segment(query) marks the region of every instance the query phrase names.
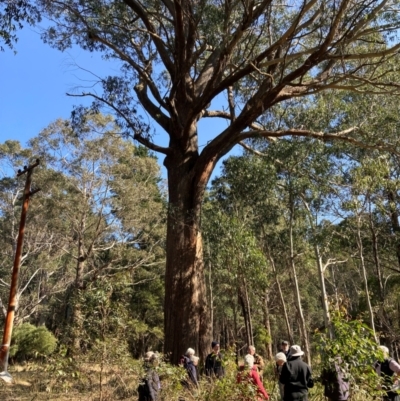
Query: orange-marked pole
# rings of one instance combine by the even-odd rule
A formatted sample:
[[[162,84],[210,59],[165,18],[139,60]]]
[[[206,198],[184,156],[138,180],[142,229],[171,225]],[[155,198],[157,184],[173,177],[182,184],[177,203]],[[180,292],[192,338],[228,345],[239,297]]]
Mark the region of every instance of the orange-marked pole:
[[[17,300],[18,278],[23,244],[26,218],[29,204],[30,196],[39,190],[31,191],[32,172],[34,168],[39,165],[39,161],[37,158],[36,162],[28,167],[24,166],[24,170],[18,170],[17,177],[27,173],[27,175],[23,197],[23,203],[20,221],[19,231],[12,274],[7,315],[3,335],[3,339],[0,350],[0,376],[4,381],[11,382],[13,377],[7,372],[10,347],[12,333],[16,306],[17,306]]]

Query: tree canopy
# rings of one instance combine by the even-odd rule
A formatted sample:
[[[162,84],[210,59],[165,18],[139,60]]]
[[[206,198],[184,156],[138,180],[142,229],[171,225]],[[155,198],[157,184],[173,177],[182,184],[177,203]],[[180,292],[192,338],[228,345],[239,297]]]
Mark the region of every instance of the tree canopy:
[[[398,53],[399,3],[395,0],[307,0],[284,3],[275,0],[223,1],[200,0],[124,1],[37,0],[32,3],[49,22],[42,35],[45,42],[62,51],[74,45],[120,62],[121,70],[116,76],[98,77],[98,86],[74,94],[93,97],[95,112],[104,106],[114,111],[124,132],[149,148],[165,155],[164,164],[167,168],[169,203],[167,223],[165,292],[165,350],[175,362],[183,349],[190,344],[204,356],[210,344],[210,311],[207,304],[201,232],[201,206],[206,187],[217,161],[236,145],[250,138],[265,138],[271,143],[282,137],[306,137],[327,141],[338,140],[361,146],[398,152],[398,143],[390,136],[382,136],[363,128],[361,122],[332,115],[326,125],[296,123],[296,119],[284,118],[297,103],[305,115],[321,92],[394,95],[398,93],[397,75]],[[203,118],[219,118],[226,122],[226,127],[216,131],[204,147],[199,146],[202,133],[198,124]],[[160,128],[168,135],[168,144],[159,143],[154,132]],[[79,125],[82,107],[74,111],[74,122]]]

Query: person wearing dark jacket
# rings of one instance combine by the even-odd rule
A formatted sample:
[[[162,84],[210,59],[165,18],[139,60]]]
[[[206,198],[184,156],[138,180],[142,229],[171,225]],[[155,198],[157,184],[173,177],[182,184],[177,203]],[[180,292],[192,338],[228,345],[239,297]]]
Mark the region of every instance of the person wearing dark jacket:
[[[382,388],[386,390],[386,395],[382,396],[383,401],[399,401],[400,397],[397,392],[398,388],[398,384],[397,377],[400,376],[400,366],[394,359],[389,356],[389,349],[385,346],[379,346],[383,354],[384,358],[382,361],[377,361],[375,364],[375,368],[378,375],[382,377],[383,384]]]
[[[301,357],[304,353],[298,345],[293,345],[290,349],[290,357],[286,364],[283,365],[279,380],[284,386],[284,401],[308,401],[308,388],[314,387],[310,368],[306,363],[302,361]]]
[[[221,378],[225,375],[223,364],[223,356],[220,352],[220,346],[218,342],[214,341],[211,343],[212,351],[206,358],[205,363],[205,372],[206,376],[211,377]]]
[[[159,393],[161,388],[160,381],[159,377],[155,369],[158,362],[157,354],[151,351],[146,353],[144,360],[144,365],[146,372],[145,376],[142,381],[139,385],[138,390],[138,401],[157,401],[159,397]]]
[[[192,348],[188,348],[188,349],[185,354],[181,357],[180,361],[180,365],[185,368],[189,380],[185,380],[184,383],[187,387],[194,385],[194,386],[198,386],[198,379],[197,374],[196,363],[198,359],[195,356],[195,352]]]
[[[289,342],[285,340],[281,340],[280,345],[279,343],[279,348],[278,352],[281,352],[285,354],[287,360],[290,356],[290,346]]]
[[[280,401],[284,401],[284,386],[283,384],[279,382],[280,375],[282,371],[283,366],[287,361],[286,355],[282,352],[279,352],[279,353],[275,355],[276,368],[275,373],[275,377],[278,381],[279,390],[280,394]]]
[[[329,401],[347,401],[349,397],[349,382],[345,380],[344,374],[341,365],[341,359],[337,357],[334,365],[330,368],[324,369],[321,375],[322,383],[324,386],[324,396],[328,398]]]

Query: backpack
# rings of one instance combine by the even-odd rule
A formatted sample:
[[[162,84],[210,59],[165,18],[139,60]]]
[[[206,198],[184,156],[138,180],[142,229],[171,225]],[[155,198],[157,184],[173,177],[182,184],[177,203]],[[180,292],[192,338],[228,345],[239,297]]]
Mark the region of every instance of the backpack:
[[[138,393],[139,396],[138,401],[147,401],[151,399],[151,395],[148,380],[145,378],[143,378],[139,385],[137,389]]]
[[[390,400],[397,401],[399,400],[399,396],[397,392],[393,391],[390,391],[390,390],[392,386],[392,379],[391,379],[394,373],[390,368],[390,363],[392,360],[392,358],[388,358],[381,362],[377,362],[375,366],[375,367],[378,373],[379,371],[379,366],[380,368],[380,376],[384,378],[384,383],[385,389],[387,393],[387,396]]]
[[[381,368],[381,377],[383,373],[385,376],[389,376],[389,377],[393,376],[394,372],[390,369],[390,363],[392,360],[392,358],[387,358],[380,364]]]
[[[324,388],[324,395],[329,398],[339,400],[347,400],[349,396],[349,384],[343,376],[343,373],[340,366],[336,362],[335,365],[329,368],[323,370],[321,377]]]

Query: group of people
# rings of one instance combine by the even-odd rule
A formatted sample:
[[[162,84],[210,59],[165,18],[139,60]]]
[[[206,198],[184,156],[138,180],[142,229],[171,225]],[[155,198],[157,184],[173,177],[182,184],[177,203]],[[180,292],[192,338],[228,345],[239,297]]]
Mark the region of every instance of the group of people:
[[[314,386],[314,382],[310,367],[301,359],[304,354],[299,345],[290,345],[288,341],[281,341],[279,345],[279,352],[275,355],[276,369],[276,379],[278,383],[281,401],[308,401],[308,390]],[[254,346],[249,346],[243,362],[239,367],[237,378],[238,383],[249,383],[255,388],[256,394],[254,400],[261,401],[268,400],[269,396],[263,385],[263,370],[265,365],[262,357],[256,353]],[[338,356],[330,369],[323,369],[321,376],[321,381],[324,386],[324,395],[330,401],[347,401],[349,397],[349,384],[344,375],[341,360]],[[393,359],[389,357],[389,351],[387,347],[379,346],[385,358],[374,365],[378,375],[383,377],[385,395],[382,401],[400,401],[400,398],[393,384],[393,375],[400,375],[400,365]],[[158,362],[157,355],[153,352],[147,352],[144,359],[146,375],[139,386],[139,401],[156,401],[161,387],[158,375],[154,369]],[[205,375],[210,378],[220,379],[225,376],[224,359],[220,349],[220,344],[214,340],[211,345],[211,353],[207,355],[204,368]],[[197,367],[199,360],[193,348],[188,348],[185,354],[181,356],[179,363],[188,373],[183,383],[189,389],[197,388],[199,382]]]
[[[304,354],[299,345],[292,345],[290,348],[288,341],[282,341],[280,345],[280,352],[277,353],[275,357],[276,365],[276,377],[279,382],[279,387],[281,400],[286,401],[307,401],[308,397],[308,389],[314,387],[314,382],[312,376],[310,367],[301,358]]]
[[[307,401],[308,389],[314,386],[310,367],[300,358],[304,353],[299,345],[294,345],[289,348],[289,343],[283,340],[280,344],[280,351],[275,355],[276,367],[276,378],[279,383],[280,396],[282,401]],[[253,346],[249,346],[247,354],[244,359],[244,366],[238,378],[242,382],[243,374],[247,375],[247,379],[257,388],[257,401],[268,400],[269,396],[262,383],[262,374],[264,363],[261,357],[256,354]]]
[[[300,359],[304,353],[298,345],[293,345],[289,350],[289,344],[286,340],[281,343],[281,351],[275,357],[279,382],[280,393],[282,401],[296,401],[298,400],[307,401],[308,388],[312,388],[314,383],[309,366]],[[324,395],[328,401],[348,401],[350,394],[349,381],[346,379],[341,358],[337,356],[330,367],[324,369],[321,373],[321,381],[324,387]],[[400,401],[400,397],[397,391],[400,387],[397,383],[393,380],[394,376],[400,375],[400,366],[394,359],[389,356],[389,349],[385,346],[379,346],[384,358],[373,365],[377,374],[382,379],[383,401]]]

